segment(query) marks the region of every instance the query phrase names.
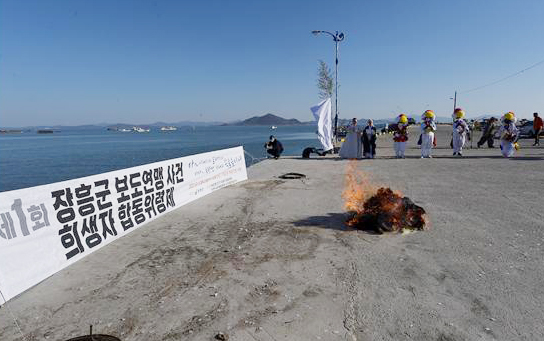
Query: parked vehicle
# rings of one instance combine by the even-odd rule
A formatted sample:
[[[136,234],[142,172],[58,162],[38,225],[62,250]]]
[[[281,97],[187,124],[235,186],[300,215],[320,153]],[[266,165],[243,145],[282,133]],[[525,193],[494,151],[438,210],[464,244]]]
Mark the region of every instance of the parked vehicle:
[[[522,138],[534,138],[535,136],[535,132],[533,128],[533,121],[525,121],[523,124],[518,127],[519,131],[519,137]],[[544,137],[544,130],[542,130],[539,135]]]

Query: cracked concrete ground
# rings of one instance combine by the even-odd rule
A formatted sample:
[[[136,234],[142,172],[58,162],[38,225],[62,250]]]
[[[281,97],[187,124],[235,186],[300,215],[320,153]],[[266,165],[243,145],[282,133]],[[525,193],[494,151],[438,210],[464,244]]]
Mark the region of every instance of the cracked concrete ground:
[[[544,245],[542,193],[544,189],[544,148],[530,148],[530,140],[521,141],[523,147],[515,159],[503,159],[498,149],[467,149],[464,159],[451,157],[448,127],[441,127],[433,159],[419,159],[419,150],[415,148],[416,132],[412,133],[406,160],[392,159],[391,136],[381,136],[378,141],[378,159],[357,161],[357,167],[377,182],[401,191],[427,210],[432,227],[427,231],[408,234],[374,235],[346,228],[343,223],[346,218],[341,197],[344,174],[348,161],[331,158],[267,160],[249,168],[249,180],[221,190],[171,212],[92,254],[13,299],[0,309],[0,340],[23,340],[10,313],[15,316],[27,340],[64,340],[86,333],[91,323],[96,333],[112,334],[123,340],[212,340],[219,331],[234,340],[535,340],[544,339],[544,269],[542,265]],[[286,172],[305,173],[307,178],[300,180],[282,180],[277,177]]]

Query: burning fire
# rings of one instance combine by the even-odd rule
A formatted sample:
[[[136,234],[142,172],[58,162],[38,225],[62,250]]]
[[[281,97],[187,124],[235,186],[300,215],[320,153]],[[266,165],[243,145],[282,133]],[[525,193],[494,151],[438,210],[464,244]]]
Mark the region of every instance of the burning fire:
[[[344,190],[341,197],[344,199],[344,208],[349,211],[361,212],[363,209],[364,202],[376,192],[377,187],[371,184],[366,174],[357,169],[357,161],[349,161],[346,171],[345,178]]]
[[[350,162],[347,167],[345,179],[345,188],[342,194],[345,209],[353,214],[346,222],[348,226],[379,233],[388,232],[399,232],[405,229],[416,230],[423,230],[425,227],[425,210],[421,207],[415,204],[407,197],[403,197],[401,193],[395,192],[389,188],[383,187],[378,187],[370,183],[367,176],[357,168],[356,162]]]

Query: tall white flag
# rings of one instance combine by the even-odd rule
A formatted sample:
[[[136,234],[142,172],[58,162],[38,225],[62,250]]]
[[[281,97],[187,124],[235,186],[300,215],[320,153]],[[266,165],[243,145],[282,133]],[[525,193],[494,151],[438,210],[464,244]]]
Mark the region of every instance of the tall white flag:
[[[323,150],[326,151],[333,149],[332,138],[332,120],[331,99],[327,98],[314,107],[311,107],[311,110],[318,124],[318,138],[323,147]]]

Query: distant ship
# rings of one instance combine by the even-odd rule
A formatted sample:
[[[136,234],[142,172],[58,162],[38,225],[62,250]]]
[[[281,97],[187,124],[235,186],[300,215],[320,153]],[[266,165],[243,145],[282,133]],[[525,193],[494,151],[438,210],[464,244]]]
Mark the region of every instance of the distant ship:
[[[141,133],[150,132],[150,129],[146,129],[141,127],[133,127],[133,131],[136,132]]]
[[[274,126],[274,125],[269,128],[273,130],[277,129],[277,126]]]
[[[171,126],[164,126],[159,129],[162,131],[176,131],[177,129],[177,127]]]
[[[37,130],[37,133],[40,134],[49,134],[54,132],[54,130],[49,128],[44,128],[46,129],[41,129]]]
[[[125,128],[121,128],[116,131],[123,132],[130,132],[133,130]]]

